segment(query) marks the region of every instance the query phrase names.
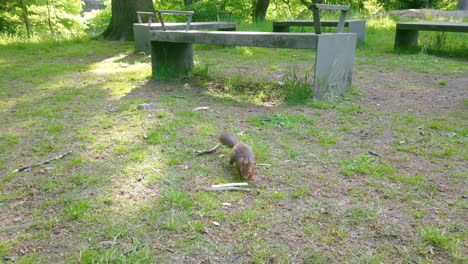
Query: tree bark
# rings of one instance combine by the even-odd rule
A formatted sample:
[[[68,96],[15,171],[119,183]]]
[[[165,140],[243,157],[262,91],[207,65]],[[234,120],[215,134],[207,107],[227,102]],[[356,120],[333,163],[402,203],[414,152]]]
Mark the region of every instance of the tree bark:
[[[52,38],[55,39],[56,39],[56,34],[54,28],[53,30],[53,25],[51,17],[51,9],[50,2],[51,1],[47,0],[47,5],[48,15],[47,19],[50,32]]]
[[[468,0],[460,0],[458,1],[457,10],[468,10]]]
[[[270,3],[270,0],[256,0],[256,1],[253,12],[253,20],[256,22],[265,21],[266,14]]]
[[[102,35],[106,40],[113,40],[128,41],[133,40],[133,23],[138,23],[136,11],[154,12],[154,6],[152,0],[112,0],[112,16],[110,24],[107,28]]]
[[[29,19],[28,10],[26,5],[24,1],[25,0],[20,0],[20,4],[22,11],[22,16],[24,23],[26,27],[27,33],[28,38],[30,38],[32,34],[31,24]]]

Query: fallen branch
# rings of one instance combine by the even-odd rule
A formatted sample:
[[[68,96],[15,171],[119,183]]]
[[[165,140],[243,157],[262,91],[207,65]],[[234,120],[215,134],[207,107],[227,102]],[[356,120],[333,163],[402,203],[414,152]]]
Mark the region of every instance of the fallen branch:
[[[214,152],[222,145],[218,143],[216,146],[210,149],[203,151],[199,150],[195,150],[195,152],[198,156],[199,155],[209,154]]]
[[[25,171],[34,167],[40,166],[62,158],[72,153],[71,149],[70,151],[69,151],[65,153],[52,158],[46,160],[38,163],[22,167],[13,171],[13,173],[24,171]]]
[[[250,192],[250,189],[246,188],[236,187],[226,187],[216,188],[210,187],[212,188],[206,188],[203,190],[208,191],[243,191]]]
[[[150,167],[150,169],[159,175],[161,180],[162,180],[168,184],[168,185],[173,186],[174,186],[174,183],[169,180],[158,170],[152,167]]]

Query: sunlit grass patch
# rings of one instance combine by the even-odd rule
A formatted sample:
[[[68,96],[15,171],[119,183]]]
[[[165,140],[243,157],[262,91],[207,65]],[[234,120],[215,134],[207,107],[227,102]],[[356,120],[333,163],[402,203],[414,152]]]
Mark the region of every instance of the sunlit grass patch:
[[[64,211],[64,215],[72,220],[82,219],[84,217],[90,206],[90,204],[89,200],[82,199],[82,200],[71,201],[70,203],[67,203],[67,207]]]
[[[347,211],[346,218],[350,223],[355,225],[360,223],[363,222],[369,222],[374,221],[377,219],[377,215],[375,211],[371,209],[369,209],[362,207],[355,207],[348,210]]]
[[[389,177],[394,174],[395,168],[378,160],[374,157],[367,155],[361,155],[349,161],[341,161],[341,167],[342,173],[347,176],[352,176],[357,174],[361,174],[366,175],[373,177],[384,178]]]

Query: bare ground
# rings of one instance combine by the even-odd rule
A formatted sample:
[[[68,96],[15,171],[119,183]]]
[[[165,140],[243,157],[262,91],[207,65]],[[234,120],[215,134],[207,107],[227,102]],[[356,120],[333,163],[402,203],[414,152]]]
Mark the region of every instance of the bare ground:
[[[229,106],[204,98],[200,99],[199,104],[210,103],[220,129],[234,120],[238,131],[246,131],[270,145],[270,160],[262,162],[274,164],[273,168],[259,167],[254,185],[260,190],[243,195],[225,211],[230,215],[252,207],[259,198],[277,191],[293,192],[303,186],[308,192],[297,199],[290,196],[276,203],[255,206],[268,212],[249,223],[221,221],[219,227],[207,224],[200,243],[189,252],[180,247],[179,240],[186,239],[183,233],[162,231],[150,233],[143,237],[143,243],[160,255],[163,261],[191,263],[223,263],[250,262],[254,251],[258,251],[265,244],[272,248],[270,256],[265,258],[266,262],[273,262],[285,253],[293,263],[308,263],[316,253],[333,262],[348,261],[353,257],[363,257],[369,252],[383,252],[384,260],[392,263],[418,261],[418,257],[427,258],[434,262],[445,262],[451,260],[447,252],[429,247],[419,246],[418,233],[420,225],[436,225],[451,234],[466,232],[466,207],[453,205],[466,202],[467,192],[466,177],[449,177],[448,172],[466,172],[467,161],[457,158],[430,160],[416,153],[398,152],[394,147],[401,140],[416,140],[411,136],[404,138],[394,130],[397,120],[408,114],[413,114],[418,121],[462,113],[457,120],[467,126],[467,120],[468,76],[454,77],[428,75],[416,72],[382,71],[371,68],[363,68],[355,73],[354,84],[362,94],[354,99],[363,110],[351,113],[351,117],[358,121],[350,129],[340,133],[336,132],[343,125],[336,111],[301,107],[284,108],[242,104]],[[2,240],[12,239],[40,231],[43,226],[31,226],[34,212],[30,208],[39,208],[46,200],[57,198],[54,194],[47,197],[28,183],[31,178],[48,172],[36,171],[8,184],[8,188],[17,188],[30,194],[25,198],[5,202],[0,208],[0,221],[3,226]],[[288,131],[280,129],[270,129],[265,132],[245,122],[250,116],[269,115],[279,111],[290,113],[303,113],[317,119],[317,127],[326,131],[335,131],[339,143],[328,148],[320,148],[316,138],[301,135],[288,143],[282,143],[281,139]],[[424,198],[408,196],[405,185],[388,179],[374,179],[363,176],[342,177],[339,161],[370,152],[379,154],[381,160],[395,167],[400,175],[422,175],[427,181],[426,189],[415,193]],[[57,261],[88,245],[80,233],[88,228],[85,223],[66,222],[52,228],[48,241],[31,240],[15,248],[12,258],[36,252]],[[123,99],[151,98],[156,101],[162,96],[171,96],[178,85],[150,81],[144,86],[135,90]],[[123,189],[116,193],[129,201],[151,200],[160,193],[155,185],[143,186],[129,178],[127,186],[131,191]],[[376,218],[355,223],[349,223],[349,208],[366,208],[377,213]],[[185,179],[179,188],[189,191],[210,181],[216,175],[203,175]],[[224,163],[214,156],[203,160],[196,159],[186,164],[189,168],[202,161],[206,167],[218,166]],[[306,146],[309,151],[287,160],[281,153],[288,146],[302,150]],[[420,209],[427,213],[423,219],[414,220],[410,211]],[[242,229],[246,226],[259,225],[254,233],[245,234]],[[467,254],[466,238],[460,242],[462,256]],[[44,213],[53,220],[54,215],[63,209],[58,209]],[[87,190],[82,196],[92,197],[98,192]],[[159,227],[147,219],[138,224]],[[204,87],[195,87],[190,93],[204,92]],[[423,127],[421,134],[439,133]],[[186,168],[173,167],[175,173],[182,173]],[[199,216],[201,220],[209,223],[213,219]],[[440,80],[444,80],[447,85],[439,85]],[[190,136],[190,131],[182,131],[185,135]],[[318,231],[307,231],[308,227]],[[240,244],[246,248],[236,248]]]

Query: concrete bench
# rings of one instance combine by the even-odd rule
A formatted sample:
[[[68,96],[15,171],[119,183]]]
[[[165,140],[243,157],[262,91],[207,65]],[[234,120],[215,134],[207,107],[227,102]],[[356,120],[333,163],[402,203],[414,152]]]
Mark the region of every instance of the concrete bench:
[[[193,67],[193,44],[204,44],[277,48],[308,49],[316,50],[314,73],[314,98],[321,98],[340,95],[346,91],[351,84],[356,44],[356,33],[327,33],[323,34],[305,33],[290,33],[219,31],[168,31],[150,31],[152,66],[153,77],[185,73]]]
[[[396,24],[396,29],[394,47],[396,49],[402,49],[413,48],[418,46],[418,41],[419,31],[428,31],[451,32],[461,32],[468,33],[468,23],[442,22],[420,21],[418,22],[402,22]]]
[[[157,30],[208,30],[231,31],[236,31],[236,23],[232,22],[220,22],[220,14],[223,14],[227,12],[219,12],[217,16],[217,22],[191,22],[191,15],[187,23],[176,23],[164,22],[160,17],[160,22],[152,22],[155,20],[155,16],[153,12],[137,12],[138,18],[139,23],[134,23],[133,25],[135,46],[136,51],[142,51],[150,54],[150,31]],[[189,13],[193,14],[193,12],[187,11],[166,11],[159,11],[158,15],[161,16],[160,13],[169,12],[173,14],[182,14]],[[148,16],[148,22],[143,22],[143,16]],[[229,17],[229,21],[232,19]]]
[[[312,20],[286,20],[284,21],[273,21],[273,32],[290,32],[290,27],[300,27],[298,26],[307,27],[314,27],[316,23]],[[348,32],[357,34],[357,41],[362,44],[365,40],[366,26],[366,20],[346,20],[343,26],[348,27]],[[337,20],[321,20],[320,23],[322,27],[338,27],[339,21]]]

